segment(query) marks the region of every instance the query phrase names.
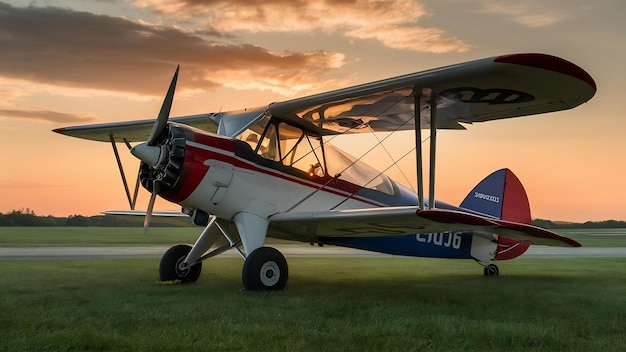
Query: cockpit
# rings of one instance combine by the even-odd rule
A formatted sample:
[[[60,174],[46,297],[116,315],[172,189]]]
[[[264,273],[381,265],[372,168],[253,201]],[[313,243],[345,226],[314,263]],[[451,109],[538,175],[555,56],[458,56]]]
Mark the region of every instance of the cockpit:
[[[265,160],[267,165],[300,177],[309,179],[322,184],[331,184],[339,180],[350,183],[359,189],[363,188],[378,191],[390,195],[394,195],[396,189],[393,182],[386,176],[367,164],[335,147],[323,137],[312,132],[301,129],[283,121],[266,116],[240,134],[237,139],[248,144],[252,152]],[[267,164],[268,160],[272,165]]]

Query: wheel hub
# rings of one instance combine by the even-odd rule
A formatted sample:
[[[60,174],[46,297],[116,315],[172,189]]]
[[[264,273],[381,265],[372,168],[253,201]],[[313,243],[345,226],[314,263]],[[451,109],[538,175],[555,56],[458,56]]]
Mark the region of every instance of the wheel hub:
[[[264,285],[269,287],[273,286],[277,284],[280,278],[280,269],[277,263],[273,261],[268,261],[262,265],[260,272],[260,279],[263,284]]]
[[[181,278],[186,276],[189,274],[191,266],[186,263],[185,262],[186,256],[182,256],[184,257],[179,258],[177,262],[175,267],[176,273]]]

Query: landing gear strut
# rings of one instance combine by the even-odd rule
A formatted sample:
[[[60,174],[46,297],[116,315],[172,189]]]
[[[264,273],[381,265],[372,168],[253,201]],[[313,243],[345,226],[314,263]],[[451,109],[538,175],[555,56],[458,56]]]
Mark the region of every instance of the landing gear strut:
[[[254,291],[259,290],[265,290],[270,291],[281,290],[286,286],[288,275],[288,268],[286,260],[282,254],[276,249],[269,247],[261,247],[249,254],[243,266],[242,277],[243,284],[245,289]]]
[[[161,281],[180,281],[184,283],[192,283],[197,281],[200,275],[202,267],[202,261],[194,265],[188,265],[184,263],[185,260],[192,247],[185,244],[180,244],[172,247],[163,255],[160,263],[159,272]]]

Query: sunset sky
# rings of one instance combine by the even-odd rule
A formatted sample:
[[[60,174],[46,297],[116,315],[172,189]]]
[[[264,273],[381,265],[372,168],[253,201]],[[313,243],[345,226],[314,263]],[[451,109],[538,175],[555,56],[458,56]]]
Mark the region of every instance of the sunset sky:
[[[465,131],[441,131],[438,139],[437,198],[456,205],[485,175],[506,166],[520,178],[528,193],[534,218],[569,221],[626,220],[626,97],[626,2],[620,0],[503,1],[499,0],[420,1],[286,0],[185,0],[58,0],[0,1],[0,147],[3,167],[0,176],[0,213],[28,207],[40,215],[94,215],[109,209],[129,209],[110,144],[76,139],[50,132],[55,128],[74,125],[155,118],[177,64],[181,70],[171,116],[241,109],[451,64],[509,53],[536,52],[559,56],[584,68],[599,86],[595,98],[573,110],[472,125]],[[138,162],[120,145],[128,177],[134,182]],[[137,207],[146,208],[149,196],[143,189]],[[340,144],[347,149],[361,150],[354,140]],[[177,209],[176,205],[160,202],[160,209]],[[403,134],[406,143],[413,143],[413,135]]]

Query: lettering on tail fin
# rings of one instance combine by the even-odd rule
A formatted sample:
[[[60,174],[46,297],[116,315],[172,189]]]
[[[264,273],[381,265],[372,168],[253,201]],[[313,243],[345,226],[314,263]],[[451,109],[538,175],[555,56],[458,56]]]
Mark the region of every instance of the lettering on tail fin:
[[[466,197],[461,204],[460,207],[471,210],[503,220],[526,224],[531,224],[531,219],[530,208],[527,195],[521,183],[511,170],[507,169],[501,169],[494,172],[481,181]]]
[[[490,201],[495,203],[499,203],[500,201],[500,197],[486,194],[478,192],[474,192],[474,197],[476,198],[483,199],[487,201]]]

